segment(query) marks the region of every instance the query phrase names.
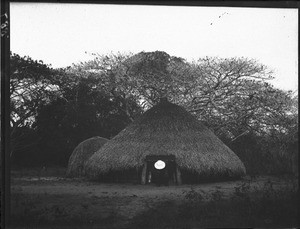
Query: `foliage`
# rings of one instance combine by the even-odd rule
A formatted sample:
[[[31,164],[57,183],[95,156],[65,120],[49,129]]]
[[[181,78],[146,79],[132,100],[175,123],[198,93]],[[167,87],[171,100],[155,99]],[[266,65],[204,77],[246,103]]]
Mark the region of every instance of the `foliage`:
[[[101,78],[97,77],[93,74],[75,74],[67,69],[62,69],[52,70],[41,62],[34,61],[28,57],[22,58],[15,54],[11,56],[11,69],[12,73],[11,82],[11,110],[12,136],[14,137],[12,143],[16,155],[11,157],[15,164],[32,165],[55,164],[66,165],[71,152],[78,143],[88,138],[95,136],[99,136],[110,138],[115,135],[121,130],[141,111],[134,100],[130,95],[124,99],[118,95],[107,94],[107,91],[103,90]],[[27,141],[21,140],[25,137]]]
[[[258,134],[263,134],[272,130],[286,131],[285,125],[298,112],[293,107],[295,103],[292,98],[291,92],[285,92],[271,86],[267,81],[272,79],[272,71],[265,66],[252,59],[242,58],[228,58],[206,57],[190,63],[182,58],[171,56],[165,52],[158,51],[154,52],[141,52],[135,55],[131,54],[124,55],[114,54],[104,56],[95,54],[93,60],[73,66],[74,70],[79,71],[92,72],[102,78],[102,84],[111,85],[108,90],[112,93],[131,94],[145,107],[153,106],[161,97],[168,97],[171,101],[183,106],[214,129],[218,135],[233,139],[244,133],[254,131]]]
[[[22,57],[16,54],[11,53],[10,58],[10,123],[11,131],[10,129],[11,141],[11,156],[15,150],[19,150],[30,145],[35,141],[29,141],[25,142],[20,139],[26,133],[20,133],[24,130],[28,130],[34,122],[34,119],[37,114],[37,109],[44,104],[48,103],[59,95],[56,85],[51,82],[51,78],[55,71],[41,61],[33,61],[29,56]]]
[[[130,110],[130,101],[138,102],[138,98],[136,94],[135,88],[136,82],[134,78],[128,78],[126,74],[119,74],[124,73],[125,69],[122,63],[129,57],[129,55],[123,54],[118,53],[117,55],[112,54],[108,55],[101,55],[92,54],[96,57],[92,60],[84,63],[75,64],[71,67],[65,69],[65,72],[72,75],[76,78],[87,78],[95,80],[93,86],[95,90],[101,91],[110,97],[117,98],[121,108],[126,112],[129,117],[133,120],[133,116]]]
[[[41,61],[33,61],[29,56],[21,57],[16,54],[11,54],[10,61],[10,83],[11,105],[11,118],[10,122],[13,129],[17,127],[24,126],[30,126],[33,121],[33,117],[36,113],[38,107],[50,101],[57,95],[57,89],[56,85],[52,85],[51,78],[53,75],[53,71],[50,67],[46,65]]]
[[[21,57],[16,54],[11,54],[11,80],[10,84],[11,96],[11,134],[13,150],[20,156],[24,147],[28,151],[37,151],[41,158],[45,156],[45,161],[55,157],[60,161],[65,161],[72,150],[79,142],[89,137],[97,135],[107,138],[111,138],[146,109],[151,108],[161,97],[166,97],[171,101],[184,107],[210,128],[241,157],[248,170],[255,173],[264,172],[290,172],[289,168],[296,172],[297,151],[298,147],[298,98],[291,93],[273,87],[268,81],[272,79],[272,71],[255,60],[242,57],[236,58],[205,57],[193,62],[189,62],[182,58],[173,56],[161,51],[123,54],[119,53],[105,55],[93,54],[93,60],[79,63],[64,69],[53,69],[39,61],[35,61],[28,57]]]
[[[93,136],[99,136],[107,138],[114,136],[126,126],[132,120],[128,113],[133,116],[139,110],[134,101],[126,100],[127,107],[125,112],[120,102],[121,98],[109,96],[97,88],[98,80],[92,76],[88,76],[85,78],[78,78],[76,84],[71,87],[61,87],[63,96],[47,105],[40,107],[38,115],[36,119],[35,127],[41,139],[39,142],[40,152],[44,152],[44,157],[45,163],[51,161],[61,162],[65,165],[71,153],[78,143]],[[75,78],[73,74],[63,76],[73,79]]]
[[[181,85],[192,82],[191,81],[185,82],[180,78],[188,66],[184,59],[176,57],[172,57],[165,52],[157,51],[155,52],[142,52],[135,55],[131,54],[118,54],[103,55],[93,54],[94,58],[93,60],[75,65],[70,70],[72,71],[86,74],[91,73],[98,75],[102,80],[102,84],[107,92],[115,95],[119,95],[124,98],[130,95],[135,97],[143,108],[147,108],[153,105],[162,97],[169,96],[178,93]]]
[[[244,163],[247,169],[247,174],[292,174],[296,175],[298,172],[298,140],[296,134],[286,133],[280,133],[276,132],[275,131],[276,135],[264,136],[258,136],[253,133],[249,133],[242,136],[232,142],[228,142],[228,146],[237,154]]]
[[[295,163],[297,146],[298,120],[297,97],[291,93],[274,88],[268,81],[273,79],[271,70],[266,66],[252,59],[243,58],[228,58],[206,57],[190,63],[182,58],[171,56],[164,52],[157,51],[155,52],[141,52],[137,54],[122,55],[118,53],[104,56],[95,54],[93,60],[78,65],[74,68],[98,74],[107,85],[112,85],[109,89],[111,93],[124,93],[124,97],[131,94],[143,109],[149,108],[161,98],[165,97],[179,105],[183,106],[206,124],[243,159],[248,171],[255,173],[263,172],[274,173],[277,169],[281,172],[289,172],[293,162],[293,171],[297,170]]]

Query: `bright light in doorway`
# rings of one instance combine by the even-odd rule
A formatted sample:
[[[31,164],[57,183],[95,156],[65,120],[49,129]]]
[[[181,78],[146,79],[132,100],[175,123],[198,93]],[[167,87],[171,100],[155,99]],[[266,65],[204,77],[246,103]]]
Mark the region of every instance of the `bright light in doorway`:
[[[154,165],[155,168],[160,170],[164,168],[165,168],[165,162],[161,160],[158,160]]]

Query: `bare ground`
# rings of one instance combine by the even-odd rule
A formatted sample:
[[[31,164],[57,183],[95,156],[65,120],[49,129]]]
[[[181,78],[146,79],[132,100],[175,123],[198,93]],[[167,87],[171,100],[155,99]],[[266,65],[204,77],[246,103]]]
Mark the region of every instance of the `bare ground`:
[[[246,183],[249,185],[250,190],[259,190],[264,188],[268,182],[275,190],[292,184],[284,178],[262,176],[254,179],[247,178],[243,180],[226,182],[211,183],[192,185],[170,186],[141,185],[127,184],[106,184],[87,181],[83,179],[70,179],[52,176],[44,177],[23,176],[12,178],[11,189],[12,196],[11,201],[12,225],[16,228],[64,228],[67,226],[74,228],[125,228],[131,220],[143,212],[147,212],[150,209],[154,209],[157,204],[162,202],[171,201],[178,204],[186,200],[186,196],[189,191],[193,190],[198,193],[201,193],[205,200],[210,200],[215,192],[219,191],[225,199],[230,197],[236,192],[236,188]]]

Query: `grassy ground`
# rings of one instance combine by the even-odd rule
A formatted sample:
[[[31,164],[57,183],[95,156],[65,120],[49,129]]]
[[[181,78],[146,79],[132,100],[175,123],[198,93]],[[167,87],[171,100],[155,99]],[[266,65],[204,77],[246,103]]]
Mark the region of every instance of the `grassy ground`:
[[[213,198],[205,202],[201,192],[197,192],[193,190],[186,194],[186,201],[179,204],[173,201],[166,201],[157,203],[156,207],[140,214],[130,224],[131,228],[205,228],[209,227],[220,228],[268,227],[287,227],[289,228],[297,226],[297,198],[295,192],[290,190],[275,190],[272,187],[251,193],[246,190],[238,190],[228,199],[222,198],[222,192],[217,190],[212,193]]]
[[[44,174],[39,174],[32,171],[17,171],[13,172],[11,205],[12,211],[12,228],[176,228],[231,227],[297,227],[297,195],[298,185],[296,180],[291,178],[261,177],[239,181],[224,182],[205,184],[162,187],[147,185],[119,184],[101,184],[80,179],[64,179],[64,170],[57,168],[53,170],[43,171]]]

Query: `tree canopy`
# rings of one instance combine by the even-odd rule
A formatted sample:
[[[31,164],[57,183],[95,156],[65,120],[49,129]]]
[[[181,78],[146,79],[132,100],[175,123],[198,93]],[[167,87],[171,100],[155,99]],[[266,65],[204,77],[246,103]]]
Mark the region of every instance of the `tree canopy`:
[[[170,100],[184,107],[206,123],[218,133],[234,138],[247,131],[254,131],[261,134],[268,132],[272,129],[276,128],[284,130],[285,126],[281,121],[283,116],[287,117],[291,113],[296,113],[292,106],[293,100],[291,92],[287,92],[274,88],[268,81],[273,79],[271,70],[254,60],[245,58],[228,58],[206,57],[190,63],[182,58],[169,56],[166,52],[158,51],[154,52],[143,52],[133,55],[96,55],[93,60],[73,66],[73,71],[93,73],[103,80],[101,85],[105,85],[107,91],[113,94],[121,94],[123,98],[130,96],[134,97],[142,107],[147,108],[153,105],[162,97],[166,97]]]
[[[190,62],[180,57],[171,56],[165,52],[157,51],[124,54],[118,53],[105,55],[93,54],[90,61],[78,63],[66,68],[54,69],[40,61],[35,61],[28,57],[21,57],[16,54],[11,54],[11,120],[12,135],[15,139],[14,144],[24,146],[27,140],[22,140],[22,136],[36,136],[36,147],[47,156],[51,155],[66,161],[76,144],[88,138],[96,135],[107,138],[111,138],[124,128],[144,111],[154,105],[162,98],[167,98],[172,102],[184,107],[210,128],[222,139],[234,148],[247,139],[256,139],[257,146],[261,152],[278,152],[270,146],[275,142],[283,148],[294,144],[298,130],[298,98],[289,91],[284,91],[272,86],[273,73],[268,67],[252,59],[241,57],[228,58],[206,57]]]

